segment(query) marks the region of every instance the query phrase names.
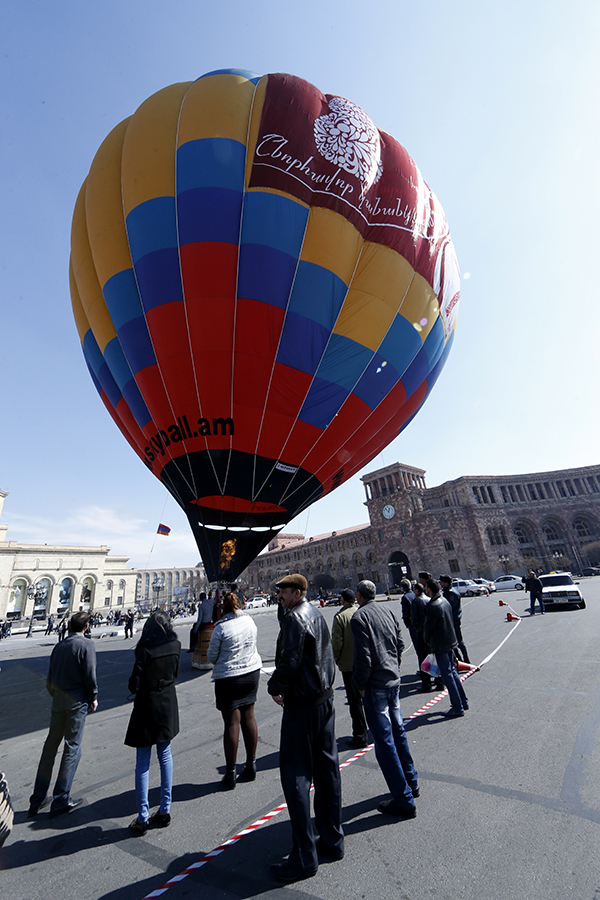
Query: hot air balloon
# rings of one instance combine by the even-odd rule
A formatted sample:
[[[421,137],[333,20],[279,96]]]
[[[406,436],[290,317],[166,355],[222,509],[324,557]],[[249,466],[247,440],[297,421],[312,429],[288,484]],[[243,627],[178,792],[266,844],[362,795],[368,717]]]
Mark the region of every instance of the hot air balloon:
[[[73,310],[90,374],[111,416],[144,464],[160,479],[186,513],[211,581],[233,581],[288,521],[360,470],[406,427],[422,405],[442,369],[452,344],[459,302],[459,268],[443,210],[406,150],[347,98],[324,94],[303,79],[285,74],[256,75],[242,70],[222,70],[159,90],[110,133],[99,148],[78,197],[73,216],[70,277]]]

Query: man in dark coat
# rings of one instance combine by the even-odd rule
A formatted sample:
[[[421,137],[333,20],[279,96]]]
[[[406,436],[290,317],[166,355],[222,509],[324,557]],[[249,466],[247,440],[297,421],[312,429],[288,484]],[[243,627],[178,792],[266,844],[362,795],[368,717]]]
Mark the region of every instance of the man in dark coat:
[[[466,646],[463,639],[461,627],[462,612],[461,603],[461,596],[457,589],[452,587],[452,578],[448,575],[442,575],[440,578],[441,589],[444,597],[450,604],[452,611],[454,629],[457,642],[457,647],[460,652],[462,660],[469,665],[470,661]]]
[[[72,616],[69,625],[69,635],[54,647],[51,655],[46,687],[53,699],[49,732],[42,751],[33,792],[30,798],[28,817],[33,818],[48,801],[47,794],[59,745],[64,737],[64,750],[58,775],[54,789],[50,815],[54,816],[69,812],[80,804],[82,800],[71,800],[70,791],[81,754],[81,743],[87,712],[97,710],[96,652],[92,641],[84,640],[84,633],[88,627],[89,615],[79,612]]]
[[[525,589],[530,595],[530,614],[531,616],[535,615],[535,602],[538,601],[542,616],[545,612],[545,607],[543,601],[543,587],[542,583],[532,570],[529,570],[528,574],[525,579]]]
[[[293,846],[288,860],[270,867],[277,880],[293,882],[316,875],[318,867],[318,853],[329,859],[342,859],[344,854],[344,839],[341,823],[341,783],[335,734],[333,695],[335,665],[330,635],[325,621],[318,610],[306,600],[307,581],[300,573],[283,577],[277,584],[279,603],[286,612],[277,641],[275,670],[268,683],[268,692],[283,709],[280,746],[280,775],[292,827]],[[315,789],[314,803],[315,823],[320,839],[316,841],[310,814],[310,788],[312,781]]]
[[[462,717],[469,706],[468,701],[454,665],[454,651],[458,644],[454,630],[452,612],[449,602],[445,599],[441,592],[439,583],[434,578],[429,578],[425,585],[425,592],[430,599],[425,608],[425,615],[423,632],[424,638],[431,652],[435,654],[441,677],[449,695],[452,708],[445,713],[447,718]]]
[[[126,614],[125,619],[125,639],[129,638],[133,639],[133,632],[135,616],[131,609],[129,609]]]

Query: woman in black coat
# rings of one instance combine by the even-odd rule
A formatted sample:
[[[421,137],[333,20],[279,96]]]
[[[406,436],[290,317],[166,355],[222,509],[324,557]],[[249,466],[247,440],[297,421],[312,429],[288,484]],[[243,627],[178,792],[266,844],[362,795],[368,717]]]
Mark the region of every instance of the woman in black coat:
[[[178,705],[174,681],[178,675],[181,646],[172,627],[170,617],[160,610],[145,622],[141,637],[135,649],[135,663],[129,682],[129,691],[136,696],[124,743],[136,749],[135,787],[138,816],[129,826],[134,833],[140,836],[147,832],[149,823],[161,827],[169,826],[171,820],[170,811],[173,768],[170,741],[179,731]],[[151,748],[156,744],[161,776],[161,796],[159,810],[149,818],[148,789]]]

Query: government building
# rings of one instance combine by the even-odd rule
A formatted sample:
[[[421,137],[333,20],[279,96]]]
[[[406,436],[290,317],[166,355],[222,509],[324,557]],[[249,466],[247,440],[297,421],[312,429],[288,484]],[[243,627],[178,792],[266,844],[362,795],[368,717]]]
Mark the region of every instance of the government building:
[[[396,463],[362,477],[370,522],[312,537],[280,534],[243,574],[238,583],[248,596],[257,590],[269,593],[280,576],[296,571],[306,576],[311,592],[354,587],[361,579],[373,580],[382,592],[399,584],[402,577],[416,578],[419,570],[427,570],[437,578],[442,572],[465,578],[476,576],[492,579],[507,573],[523,574],[530,568],[547,571],[567,569],[578,573],[584,566],[597,564],[600,559],[600,466],[512,476],[464,476],[429,489],[422,469]]]
[[[51,614],[60,616],[80,611],[88,612],[99,611],[105,616],[110,610],[120,610],[134,606],[137,571],[127,568],[128,556],[110,556],[110,548],[104,545],[97,547],[49,545],[45,544],[22,544],[15,541],[6,541],[7,525],[0,524],[0,619],[15,620],[32,616],[42,619]],[[0,491],[0,516],[7,493]]]

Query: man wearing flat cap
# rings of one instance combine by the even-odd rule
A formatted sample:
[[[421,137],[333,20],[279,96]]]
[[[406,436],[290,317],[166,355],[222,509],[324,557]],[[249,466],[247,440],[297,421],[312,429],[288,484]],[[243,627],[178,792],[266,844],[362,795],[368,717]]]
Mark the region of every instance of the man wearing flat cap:
[[[418,778],[410,752],[401,714],[399,697],[401,656],[404,648],[398,620],[389,605],[375,602],[376,590],[374,583],[366,580],[359,583],[356,590],[356,597],[359,607],[350,620],[354,643],[353,685],[363,698],[365,715],[373,738],[376,756],[392,797],[379,803],[378,809],[383,813],[404,818],[414,818],[416,814],[415,798],[419,795]]]
[[[319,856],[329,859],[342,859],[344,854],[344,839],[341,823],[341,783],[335,732],[333,693],[335,666],[329,629],[320,612],[306,600],[307,581],[300,573],[284,576],[277,584],[279,602],[285,613],[277,642],[275,670],[268,683],[268,692],[283,709],[280,745],[280,775],[292,827],[292,849],[287,860],[270,868],[277,879],[290,883],[313,876],[317,872]],[[312,782],[315,790],[314,806],[317,841],[310,813],[310,787]]]

